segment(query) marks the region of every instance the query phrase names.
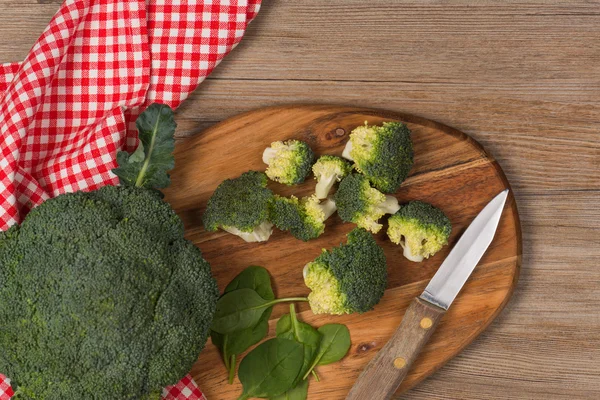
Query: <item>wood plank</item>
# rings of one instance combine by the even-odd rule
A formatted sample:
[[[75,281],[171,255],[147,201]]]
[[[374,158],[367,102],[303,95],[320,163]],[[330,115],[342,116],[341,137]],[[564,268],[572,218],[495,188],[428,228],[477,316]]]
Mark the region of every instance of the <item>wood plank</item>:
[[[22,61],[27,55],[33,45],[42,33],[53,16],[58,9],[59,4],[42,4],[33,0],[20,1],[6,0],[0,0],[0,7],[2,7],[2,15],[0,18],[0,63],[17,62]]]
[[[600,210],[597,206],[598,193],[591,192],[519,196],[518,201],[523,230],[524,257],[520,280],[514,295],[505,310],[480,337],[436,374],[401,398],[413,400],[447,399],[450,392],[452,398],[495,399],[591,399],[600,398],[600,387],[597,379],[600,374],[600,316],[597,311],[600,307],[600,269],[592,267],[591,261],[600,258]]]
[[[179,111],[178,117],[183,129],[178,132],[185,135],[198,133],[200,129],[229,116],[261,106],[306,103],[317,97],[323,104],[341,104],[401,110],[437,120],[466,132],[482,143],[501,164],[517,192],[534,193],[543,190],[587,190],[600,188],[600,142],[597,137],[600,130],[600,111],[596,105],[587,104],[587,99],[599,98],[600,88],[593,92],[586,89],[580,92],[581,99],[569,98],[558,88],[548,86],[532,91],[527,88],[512,88],[512,92],[501,96],[494,86],[456,90],[453,85],[436,84],[425,87],[420,84],[336,82],[313,82],[220,80],[206,82]]]
[[[307,141],[317,154],[340,154],[351,130],[366,120],[373,124],[396,120],[404,121],[411,130],[415,153],[415,164],[410,175],[396,195],[401,202],[418,199],[430,202],[444,210],[454,225],[448,245],[429,260],[416,264],[404,259],[382,230],[376,237],[388,257],[388,283],[386,293],[373,312],[336,317],[315,315],[303,303],[298,306],[302,319],[317,326],[335,321],[347,324],[351,332],[352,350],[341,363],[318,369],[328,378],[308,388],[313,398],[343,399],[359,373],[393,334],[411,300],[421,292],[462,232],[491,198],[509,186],[497,163],[475,142],[463,133],[437,123],[408,115],[360,108],[316,105],[267,108],[240,115],[215,126],[202,134],[180,142],[175,150],[176,168],[171,172],[172,184],[165,192],[166,198],[183,217],[188,238],[199,246],[212,268],[221,290],[236,275],[249,265],[261,265],[269,269],[279,297],[306,296],[308,291],[303,282],[302,267],[320,254],[322,249],[337,246],[355,225],[342,223],[337,216],[328,222],[326,232],[316,239],[303,244],[285,232],[275,232],[267,243],[245,243],[239,238],[222,232],[208,233],[202,229],[200,217],[208,199],[222,179],[235,177],[248,170],[265,170],[261,158],[262,150],[273,141],[294,138]],[[521,257],[521,240],[518,216],[511,196],[493,242],[470,279],[413,366],[399,390],[405,391],[432,373],[472,341],[496,316],[510,297],[517,278]],[[229,399],[240,393],[240,385],[223,385],[227,375],[216,348],[209,343],[191,372],[210,399]],[[303,196],[314,192],[314,179],[294,187],[271,184],[272,189],[278,194]],[[271,329],[287,307],[275,307],[271,319]],[[251,143],[242,139],[253,136]]]
[[[509,90],[512,82],[535,84],[560,80],[579,85],[598,84],[600,71],[588,67],[600,54],[600,44],[597,39],[600,34],[600,10],[598,2],[523,1],[507,3],[490,0],[478,1],[427,2],[379,0],[366,3],[360,0],[334,1],[307,0],[303,1],[266,0],[257,19],[249,28],[248,35],[252,38],[243,42],[224,67],[215,73],[215,77],[263,79],[282,79],[429,83],[444,82],[459,84],[461,88],[470,84],[497,83]]]

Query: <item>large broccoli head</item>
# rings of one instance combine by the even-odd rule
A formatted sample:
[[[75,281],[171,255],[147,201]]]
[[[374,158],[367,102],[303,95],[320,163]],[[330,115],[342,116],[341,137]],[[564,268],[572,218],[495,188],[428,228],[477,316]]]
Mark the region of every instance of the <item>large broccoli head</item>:
[[[356,223],[355,224],[376,234],[382,227],[381,223],[376,222],[385,214],[394,214],[399,208],[398,200],[394,197],[389,195],[385,195],[376,189],[371,187],[367,178],[361,174],[352,173],[342,180],[335,195],[335,200],[338,210],[338,214],[343,221]]]
[[[433,255],[446,245],[451,232],[451,223],[447,216],[439,209],[427,203],[419,201],[412,201],[406,205],[402,206],[398,212],[389,218],[388,223],[388,236],[393,243],[402,245],[404,249],[404,256],[411,261],[419,262]]]
[[[311,291],[308,297],[311,310],[316,314],[324,313],[333,314],[349,314],[355,312],[365,312],[371,310],[380,300],[383,295],[387,282],[387,268],[385,255],[371,234],[365,230],[358,228],[348,234],[347,244],[343,244],[329,251],[325,251],[312,262],[305,265],[304,274],[305,283]]]
[[[273,199],[273,192],[267,188],[267,177],[263,172],[249,171],[234,179],[227,179],[219,185],[209,200],[203,218],[204,227],[208,231],[215,231],[219,228],[236,235],[248,242],[258,242],[268,240],[272,232],[272,224],[268,221],[269,213],[269,206]]]
[[[202,257],[200,250],[183,238],[183,224],[169,205],[161,200],[158,193],[142,188],[108,186],[93,192],[62,195],[47,201],[32,211],[20,226],[15,226],[0,236],[0,372],[10,377],[18,399],[56,399],[67,400],[94,399],[159,399],[162,387],[177,383],[191,368],[206,341],[218,297],[218,290],[209,265]]]
[[[263,162],[268,165],[266,173],[269,178],[275,181],[288,185],[294,185],[304,182],[311,169],[314,159],[314,153],[310,147],[305,142],[298,140],[289,140],[285,141],[278,141],[271,143],[271,146],[265,149],[263,153]]]
[[[343,157],[355,162],[355,167],[368,178],[374,187],[385,193],[394,193],[406,178],[413,164],[413,148],[410,131],[404,124],[396,122],[384,122],[382,126],[359,126],[352,131],[348,142],[343,152]]]
[[[324,232],[325,226],[325,221],[335,212],[336,208],[335,202],[328,199],[321,203],[315,195],[299,199],[294,196],[287,198],[276,195],[274,200],[271,205],[270,215],[270,219],[279,229],[289,231],[295,237],[301,240],[306,241],[319,237]]]

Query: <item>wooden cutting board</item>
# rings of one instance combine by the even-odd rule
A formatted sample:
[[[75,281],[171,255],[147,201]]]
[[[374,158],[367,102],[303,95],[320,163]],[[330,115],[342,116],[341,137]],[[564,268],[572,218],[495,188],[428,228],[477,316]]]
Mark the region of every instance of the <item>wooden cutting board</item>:
[[[199,246],[210,263],[221,291],[232,278],[249,265],[262,265],[270,271],[278,297],[305,296],[309,293],[302,279],[302,267],[321,253],[321,249],[339,245],[354,225],[342,222],[336,215],[329,219],[325,233],[318,239],[305,243],[277,230],[267,243],[245,243],[239,238],[222,232],[208,233],[202,229],[201,217],[208,198],[223,179],[236,177],[248,170],[265,170],[260,155],[272,141],[295,138],[308,142],[317,154],[340,154],[351,130],[367,121],[372,125],[386,121],[404,121],[411,129],[415,152],[415,166],[397,194],[400,203],[418,199],[440,207],[453,223],[450,245],[423,263],[412,263],[402,257],[402,248],[389,242],[383,230],[376,237],[387,255],[389,276],[388,288],[382,300],[370,313],[342,316],[313,315],[306,304],[299,304],[301,319],[317,327],[330,322],[345,323],[351,331],[352,347],[342,362],[317,368],[322,382],[310,381],[308,400],[328,400],[343,399],[361,371],[397,328],[410,301],[421,293],[465,228],[492,197],[510,186],[498,163],[475,141],[464,133],[438,123],[410,115],[371,109],[314,105],[310,106],[289,106],[261,109],[234,117],[212,127],[192,138],[179,141],[175,152],[176,168],[172,174],[172,185],[166,192],[166,198],[184,219],[188,238]],[[521,261],[521,233],[515,198],[510,194],[494,241],[441,323],[397,393],[406,391],[437,370],[475,339],[499,313],[510,298],[518,278]],[[233,385],[227,385],[226,371],[217,350],[209,341],[191,372],[209,400],[236,399],[242,391],[238,379]],[[270,187],[278,194],[303,196],[314,192],[315,181],[311,178],[301,185],[292,188],[270,182]],[[277,305],[272,315],[270,337],[274,334],[275,323],[282,314],[289,312],[289,305]]]

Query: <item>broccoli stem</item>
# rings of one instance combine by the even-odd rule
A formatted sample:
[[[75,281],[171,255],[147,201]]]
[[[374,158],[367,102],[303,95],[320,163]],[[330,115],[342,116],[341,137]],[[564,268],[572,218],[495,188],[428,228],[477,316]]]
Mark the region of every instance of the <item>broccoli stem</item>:
[[[228,382],[229,384],[233,384],[235,376],[236,362],[236,355],[232,354],[230,358],[230,362]]]
[[[309,265],[311,263],[309,263],[305,265],[303,269],[303,278],[305,281],[308,273]]]
[[[260,242],[268,240],[268,239],[272,233],[272,229],[273,225],[269,222],[265,221],[256,227],[253,231],[249,232],[244,232],[234,227],[222,227],[223,230],[234,235],[238,236],[247,242]]]
[[[328,195],[335,182],[337,181],[337,176],[332,174],[327,176],[320,176],[316,185],[315,189],[315,193],[318,199],[325,199]]]
[[[403,249],[403,253],[404,257],[411,261],[416,262],[421,262],[425,259],[422,255],[418,254],[415,255],[409,245],[407,241],[401,241],[400,244],[401,245]]]
[[[351,153],[353,146],[352,147],[352,142],[353,141],[349,140],[344,148],[342,153],[342,157],[348,159],[348,160],[353,161],[353,159],[350,153]]]
[[[269,147],[265,149],[263,153],[262,159],[265,164],[269,164],[274,157],[276,156],[277,152],[278,151],[270,147]]]
[[[337,209],[336,203],[332,200],[331,199],[327,199],[322,203],[320,205],[325,217],[324,219],[327,220],[330,216],[334,214]]]
[[[379,209],[383,211],[387,214],[395,214],[400,208],[399,202],[398,201],[394,196],[386,195],[386,198],[384,202],[378,206]]]

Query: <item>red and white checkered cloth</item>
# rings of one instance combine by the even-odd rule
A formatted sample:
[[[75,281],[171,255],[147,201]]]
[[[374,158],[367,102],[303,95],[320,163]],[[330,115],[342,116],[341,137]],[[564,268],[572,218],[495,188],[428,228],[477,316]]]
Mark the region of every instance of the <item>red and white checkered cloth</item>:
[[[138,112],[153,102],[161,102],[176,108],[240,41],[248,24],[257,14],[261,0],[66,0],[23,62],[0,65],[0,230],[4,230],[21,220],[31,208],[58,194],[80,190],[93,190],[108,184],[117,184],[118,180],[110,171],[116,166],[115,155],[119,149],[133,150],[137,144],[135,122]],[[189,375],[177,385],[164,391],[164,399],[200,399],[204,398]],[[0,400],[8,400],[12,394],[6,380],[0,374]]]

